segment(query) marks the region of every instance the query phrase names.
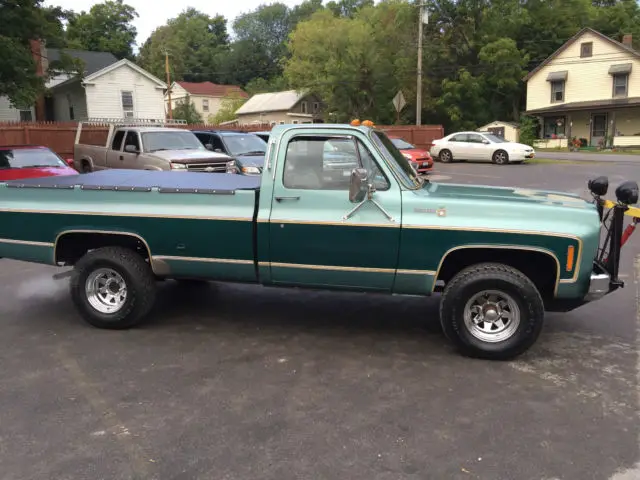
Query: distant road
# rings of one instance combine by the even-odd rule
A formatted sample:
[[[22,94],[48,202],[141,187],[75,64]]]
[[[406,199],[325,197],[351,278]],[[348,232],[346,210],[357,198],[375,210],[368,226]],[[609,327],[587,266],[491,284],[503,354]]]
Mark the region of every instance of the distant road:
[[[610,154],[567,152],[558,152],[536,151],[536,157],[541,158],[561,160],[582,161],[616,162],[636,162],[640,163],[640,155],[636,154],[629,155],[623,154]]]

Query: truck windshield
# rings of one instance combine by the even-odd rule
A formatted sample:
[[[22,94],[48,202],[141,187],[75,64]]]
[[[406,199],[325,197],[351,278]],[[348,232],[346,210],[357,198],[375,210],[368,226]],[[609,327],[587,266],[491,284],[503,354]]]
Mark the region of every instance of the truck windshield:
[[[43,167],[65,167],[64,162],[53,152],[45,148],[24,148],[12,149],[0,148],[0,169],[24,168]]]
[[[145,132],[141,134],[144,151],[151,152],[165,150],[205,150],[204,146],[192,132],[184,131],[173,132],[171,131],[159,131],[155,132]]]
[[[418,176],[417,172],[413,168],[409,162],[387,136],[386,134],[380,131],[374,131],[372,137],[375,144],[381,151],[390,166],[401,180],[408,188],[417,189],[421,187],[424,183],[424,179]]]
[[[267,143],[262,139],[256,135],[250,134],[234,134],[230,135],[223,135],[224,141],[231,155],[238,156],[250,154],[265,154],[267,147]]]

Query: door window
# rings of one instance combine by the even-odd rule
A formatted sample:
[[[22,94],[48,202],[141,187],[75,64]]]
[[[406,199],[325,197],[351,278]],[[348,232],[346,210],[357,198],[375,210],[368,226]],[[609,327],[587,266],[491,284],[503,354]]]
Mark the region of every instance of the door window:
[[[467,142],[467,134],[458,134],[456,135],[455,135],[448,141],[453,142]]]
[[[131,145],[135,146],[135,147],[139,152],[140,148],[139,141],[137,133],[133,131],[128,131],[125,138],[125,142],[124,146],[126,149],[126,146]]]
[[[112,142],[111,147],[112,150],[116,150],[117,151],[121,150],[123,139],[125,134],[125,130],[119,130],[115,132]]]
[[[228,153],[225,148],[224,144],[219,136],[214,134],[215,135],[211,135],[210,141],[215,151],[216,150],[220,150],[221,152]]]
[[[378,190],[385,190],[390,188],[389,182],[380,170],[371,153],[361,142],[353,137],[347,136],[343,137],[297,136],[288,143],[285,159],[283,179],[283,185],[290,189],[331,190],[349,190],[352,169],[361,167],[366,168],[372,181]]]
[[[606,136],[606,127],[607,119],[606,115],[594,115],[592,121],[592,137],[602,137]]]
[[[467,140],[465,140],[469,143],[482,144],[484,139],[481,135],[475,134],[468,134],[467,136]]]

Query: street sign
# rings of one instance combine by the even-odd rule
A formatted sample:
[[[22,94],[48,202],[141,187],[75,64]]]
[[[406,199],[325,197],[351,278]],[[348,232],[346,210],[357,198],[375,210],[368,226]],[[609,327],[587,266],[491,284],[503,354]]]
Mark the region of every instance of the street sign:
[[[401,90],[400,90],[393,99],[393,101],[392,102],[395,108],[398,113],[405,107],[406,103],[406,101],[403,94]]]

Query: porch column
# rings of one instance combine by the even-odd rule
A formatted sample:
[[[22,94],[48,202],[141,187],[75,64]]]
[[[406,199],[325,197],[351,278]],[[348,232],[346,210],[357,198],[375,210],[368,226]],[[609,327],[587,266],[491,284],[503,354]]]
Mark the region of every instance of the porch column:
[[[614,110],[609,114],[611,115],[610,124],[610,130],[608,134],[612,137],[612,139],[610,147],[614,147],[614,139],[616,135],[616,111]]]
[[[566,124],[565,135],[567,139],[567,147],[569,147],[571,143],[572,133],[572,117],[570,113],[568,113],[566,117]]]

